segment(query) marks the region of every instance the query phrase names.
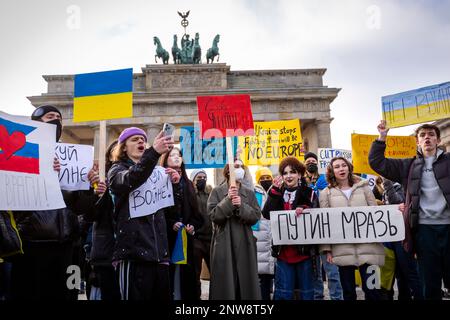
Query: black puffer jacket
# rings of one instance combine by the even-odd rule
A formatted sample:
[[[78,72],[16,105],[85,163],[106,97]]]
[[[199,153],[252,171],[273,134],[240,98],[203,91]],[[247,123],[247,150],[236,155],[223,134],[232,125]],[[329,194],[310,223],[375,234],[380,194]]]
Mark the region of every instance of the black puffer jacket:
[[[387,143],[377,140],[372,143],[369,155],[369,163],[372,169],[379,174],[388,179],[402,184],[403,188],[409,192],[411,196],[410,219],[412,228],[417,227],[419,213],[420,191],[420,184],[425,161],[420,151],[415,158],[397,159],[389,159],[384,156]],[[441,150],[438,150],[438,155],[436,160],[433,164],[433,171],[438,184],[449,206],[450,206],[450,153],[445,153]],[[411,175],[408,187],[408,176],[411,168]]]
[[[92,190],[84,191],[68,191],[62,190],[63,198],[67,208],[39,211],[15,211],[14,214],[19,232],[22,240],[32,242],[63,242],[76,240],[79,235],[79,225],[77,216],[85,213],[91,210],[94,204],[95,199]]]
[[[169,253],[164,208],[151,215],[130,219],[129,206],[129,193],[143,184],[149,177],[157,164],[160,155],[151,147],[145,151],[140,161],[135,163],[129,159],[125,161],[121,161],[114,163],[108,173],[109,186],[112,194],[115,208],[114,211],[114,220],[116,227],[116,241],[113,256],[113,261],[124,260],[135,260],[151,262],[169,262]]]

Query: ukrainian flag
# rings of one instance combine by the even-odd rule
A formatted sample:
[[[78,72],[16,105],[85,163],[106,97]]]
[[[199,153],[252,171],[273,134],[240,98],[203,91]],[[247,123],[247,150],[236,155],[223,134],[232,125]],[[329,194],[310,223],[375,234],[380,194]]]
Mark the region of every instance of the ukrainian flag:
[[[94,121],[121,118],[128,118],[132,117],[132,94],[133,68],[126,69],[75,75],[74,86],[74,105],[73,122]]]
[[[187,264],[187,235],[185,226],[183,225],[178,231],[178,232],[175,244],[173,250],[171,258],[171,262],[174,264]]]

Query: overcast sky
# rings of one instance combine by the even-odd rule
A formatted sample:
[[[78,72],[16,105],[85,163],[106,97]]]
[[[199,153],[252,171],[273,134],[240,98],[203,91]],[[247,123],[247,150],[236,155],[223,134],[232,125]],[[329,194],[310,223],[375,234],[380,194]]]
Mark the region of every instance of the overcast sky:
[[[167,50],[171,49],[173,33],[183,34],[177,11],[190,11],[188,33],[200,32],[200,42],[204,54],[216,33],[221,35],[220,47],[221,61],[231,66],[232,70],[328,68],[324,78],[325,85],[342,89],[331,108],[334,119],[331,126],[333,147],[351,148],[350,136],[351,132],[375,134],[378,121],[381,117],[381,96],[450,81],[450,0],[372,0],[283,0],[163,1],[74,0],[8,1],[2,0],[0,4],[0,110],[14,114],[29,115],[33,108],[26,97],[46,92],[46,83],[40,75],[47,74],[72,74],[133,67],[134,72],[141,72],[141,67],[154,62],[153,36],[158,36]],[[391,130],[393,134],[403,135],[411,133],[412,127]]]

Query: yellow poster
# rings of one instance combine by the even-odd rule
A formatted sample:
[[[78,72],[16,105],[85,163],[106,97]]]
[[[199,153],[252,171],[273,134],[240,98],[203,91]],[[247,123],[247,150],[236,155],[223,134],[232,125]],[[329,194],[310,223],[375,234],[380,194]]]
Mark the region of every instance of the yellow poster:
[[[254,122],[255,136],[239,137],[239,145],[242,152],[240,157],[245,165],[259,165],[266,166],[279,164],[282,159],[288,156],[294,156],[303,162],[304,151],[299,119],[294,120],[263,122]]]
[[[369,166],[368,159],[369,151],[373,141],[377,139],[377,135],[352,134],[352,156],[355,173],[376,174]],[[385,156],[388,158],[410,158],[416,156],[416,141],[414,136],[387,136]]]

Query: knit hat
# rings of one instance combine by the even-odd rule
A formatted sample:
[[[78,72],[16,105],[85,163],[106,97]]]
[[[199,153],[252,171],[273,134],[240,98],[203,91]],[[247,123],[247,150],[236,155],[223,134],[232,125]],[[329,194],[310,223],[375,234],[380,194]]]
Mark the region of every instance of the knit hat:
[[[58,113],[61,117],[62,118],[61,112],[55,107],[51,105],[43,105],[41,106],[40,106],[34,110],[31,116],[31,120],[37,120],[37,121],[41,120],[42,116],[50,112],[54,112]]]
[[[261,177],[262,176],[267,175],[273,178],[273,174],[272,174],[271,170],[266,167],[259,167],[255,173],[256,184],[257,182],[258,184]]]
[[[317,155],[315,153],[311,152],[307,152],[304,157],[305,162],[308,158],[314,158],[317,162],[318,158]]]
[[[125,142],[128,138],[134,135],[142,135],[147,143],[147,135],[144,130],[141,129],[136,127],[130,127],[125,129],[121,132],[121,133],[118,139],[118,142],[121,143]]]
[[[195,177],[199,174],[202,173],[206,175],[207,175],[205,170],[201,169],[196,169],[192,171],[190,175],[190,180],[193,181],[194,181]]]

